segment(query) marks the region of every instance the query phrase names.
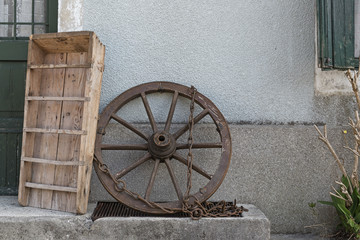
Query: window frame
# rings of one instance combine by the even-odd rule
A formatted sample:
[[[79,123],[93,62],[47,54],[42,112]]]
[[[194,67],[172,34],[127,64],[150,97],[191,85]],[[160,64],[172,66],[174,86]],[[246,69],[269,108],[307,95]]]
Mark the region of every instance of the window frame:
[[[14,18],[13,22],[0,22],[0,25],[11,25],[13,26],[14,36],[12,37],[0,37],[0,41],[7,40],[11,41],[22,40],[27,40],[30,38],[26,37],[17,37],[16,34],[16,26],[19,25],[31,25],[32,27],[32,34],[34,34],[34,27],[37,25],[41,25],[45,26],[46,31],[44,32],[49,33],[57,32],[58,28],[58,0],[45,0],[46,2],[47,9],[46,16],[46,21],[44,22],[35,22],[34,18],[35,10],[35,0],[32,0],[32,21],[30,22],[17,22],[16,17],[16,12],[17,0],[14,0]]]

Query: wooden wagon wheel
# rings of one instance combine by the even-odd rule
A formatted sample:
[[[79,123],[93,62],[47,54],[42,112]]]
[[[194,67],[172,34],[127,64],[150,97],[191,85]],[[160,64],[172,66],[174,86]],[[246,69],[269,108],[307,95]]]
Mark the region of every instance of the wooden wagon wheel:
[[[120,179],[128,173],[145,162],[152,161],[154,165],[152,174],[148,176],[149,180],[144,198],[148,200],[154,184],[154,180],[160,164],[165,164],[179,200],[159,203],[160,207],[176,211],[181,211],[183,194],[176,179],[171,161],[179,161],[187,166],[187,160],[176,151],[189,148],[188,144],[178,143],[177,140],[190,129],[188,124],[171,134],[170,129],[177,101],[180,96],[188,99],[192,98],[192,89],[182,85],[169,82],[152,82],[139,85],[124,92],[107,105],[101,114],[98,124],[98,131],[96,139],[95,155],[99,163],[103,163],[102,150],[142,150],[146,151],[142,157],[122,170],[111,176],[100,169],[99,164],[93,164],[99,178],[104,187],[114,198],[130,207],[144,212],[155,213],[165,213],[163,209],[150,206],[143,201],[135,198],[124,191],[119,191],[119,186],[114,183],[114,179]],[[221,184],[226,174],[230,164],[231,152],[231,139],[229,129],[225,119],[219,110],[210,100],[200,93],[196,93],[195,98],[195,103],[202,108],[202,111],[194,117],[194,125],[206,116],[209,115],[213,121],[220,136],[221,141],[213,143],[201,143],[194,141],[193,145],[193,149],[200,148],[216,148],[221,149],[221,155],[215,172],[211,175],[195,162],[191,165],[193,170],[208,179],[208,183],[193,195],[201,202],[207,200],[218,188]],[[135,98],[141,98],[151,125],[152,133],[149,137],[135,126],[116,114],[124,105]],[[130,130],[135,134],[144,139],[145,144],[110,145],[102,142],[104,132],[103,131],[106,127],[111,119],[112,119]],[[167,92],[173,94],[169,112],[163,129],[159,129],[147,99],[147,95],[155,92]],[[188,116],[189,112],[184,113]]]

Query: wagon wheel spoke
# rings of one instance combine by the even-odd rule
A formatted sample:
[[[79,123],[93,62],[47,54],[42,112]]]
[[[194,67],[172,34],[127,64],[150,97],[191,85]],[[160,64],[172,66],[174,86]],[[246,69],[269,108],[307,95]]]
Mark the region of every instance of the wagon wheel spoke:
[[[188,124],[186,125],[180,129],[175,133],[173,135],[175,139],[176,140],[189,129],[189,125]],[[195,124],[201,120],[203,118],[209,113],[209,110],[208,109],[204,109],[202,112],[197,115],[194,119],[194,124]]]
[[[205,171],[205,170],[193,163],[192,165],[192,169],[202,175],[210,180],[212,179],[212,176]],[[175,153],[173,156],[173,158],[186,165],[187,167],[187,160],[181,156]]]
[[[126,121],[120,117],[114,114],[112,114],[111,117],[112,118],[127,128],[135,133],[141,137],[146,140],[149,138],[143,133],[131,124]]]
[[[165,163],[169,173],[174,186],[176,192],[179,200],[181,201],[183,200],[183,196],[177,180],[172,167],[169,159],[165,159]]]
[[[175,91],[173,97],[170,108],[166,122],[165,126],[164,131],[169,131],[171,123],[174,113],[178,97],[178,91]]]
[[[192,147],[193,149],[202,148],[222,148],[222,143],[220,142],[218,143],[193,143]],[[189,148],[189,144],[177,144],[176,148],[179,149],[187,149]]]
[[[103,144],[99,147],[103,150],[148,150],[148,145],[146,144],[116,144],[118,145],[110,144]]]
[[[146,153],[143,157],[138,160],[126,168],[115,174],[115,178],[118,179],[119,179],[131,171],[139,166],[144,163],[151,158],[151,154],[150,153]]]
[[[157,132],[158,130],[156,123],[149,104],[146,96],[144,92],[142,92],[141,95],[142,100],[148,116],[153,132]]]
[[[145,197],[146,200],[150,200],[149,199],[154,183],[155,179],[159,166],[160,161],[161,160],[157,159],[156,158],[155,163],[150,179],[146,190]]]

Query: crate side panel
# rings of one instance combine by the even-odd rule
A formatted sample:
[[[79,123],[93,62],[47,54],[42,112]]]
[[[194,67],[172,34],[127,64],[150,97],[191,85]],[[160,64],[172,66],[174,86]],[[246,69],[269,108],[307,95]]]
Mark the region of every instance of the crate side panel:
[[[37,83],[30,85],[27,89],[25,96],[76,97],[86,97],[90,101],[27,101],[31,114],[24,122],[24,127],[32,128],[78,130],[84,130],[87,134],[79,136],[64,134],[36,133],[23,132],[28,140],[24,139],[22,156],[60,161],[80,161],[86,164],[78,166],[63,166],[37,163],[21,162],[21,166],[27,174],[23,175],[23,189],[29,193],[28,198],[21,202],[27,205],[64,211],[82,213],[86,213],[89,192],[92,163],[99,104],[104,57],[104,47],[93,32],[74,32],[72,33],[60,33],[33,35],[30,41],[44,57],[34,61],[29,58],[28,65],[42,65],[48,67],[58,64],[72,65],[76,64],[91,65],[91,68],[84,68],[28,69],[28,73],[37,73]],[[72,193],[37,189],[24,187],[24,182],[28,182],[67,187],[77,187],[77,193]],[[61,80],[56,82],[54,79]]]
[[[89,51],[91,54],[91,62],[93,67],[88,70],[87,84],[85,90],[85,95],[90,97],[90,102],[84,104],[84,118],[83,123],[87,130],[86,141],[82,142],[81,149],[81,155],[86,163],[84,166],[79,166],[78,179],[77,211],[77,213],[86,213],[90,188],[91,171],[93,158],[97,124],[102,78],[104,67],[105,47],[99,40],[94,33],[91,40],[91,48]]]

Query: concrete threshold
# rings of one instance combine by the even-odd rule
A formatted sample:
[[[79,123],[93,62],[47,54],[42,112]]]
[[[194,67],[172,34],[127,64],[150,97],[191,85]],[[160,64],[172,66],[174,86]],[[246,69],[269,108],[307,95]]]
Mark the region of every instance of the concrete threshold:
[[[8,240],[15,239],[87,239],[85,240],[98,239],[171,239],[252,239],[265,240],[270,239],[270,222],[262,212],[253,205],[244,204],[243,206],[249,209],[249,212],[245,212],[243,218],[203,218],[197,221],[186,218],[136,217],[120,217],[102,218],[93,222],[90,218],[92,212],[96,204],[90,204],[88,213],[84,215],[77,215],[69,213],[29,207],[21,207],[17,202],[17,197],[8,197],[0,196],[0,239],[4,239]]]

